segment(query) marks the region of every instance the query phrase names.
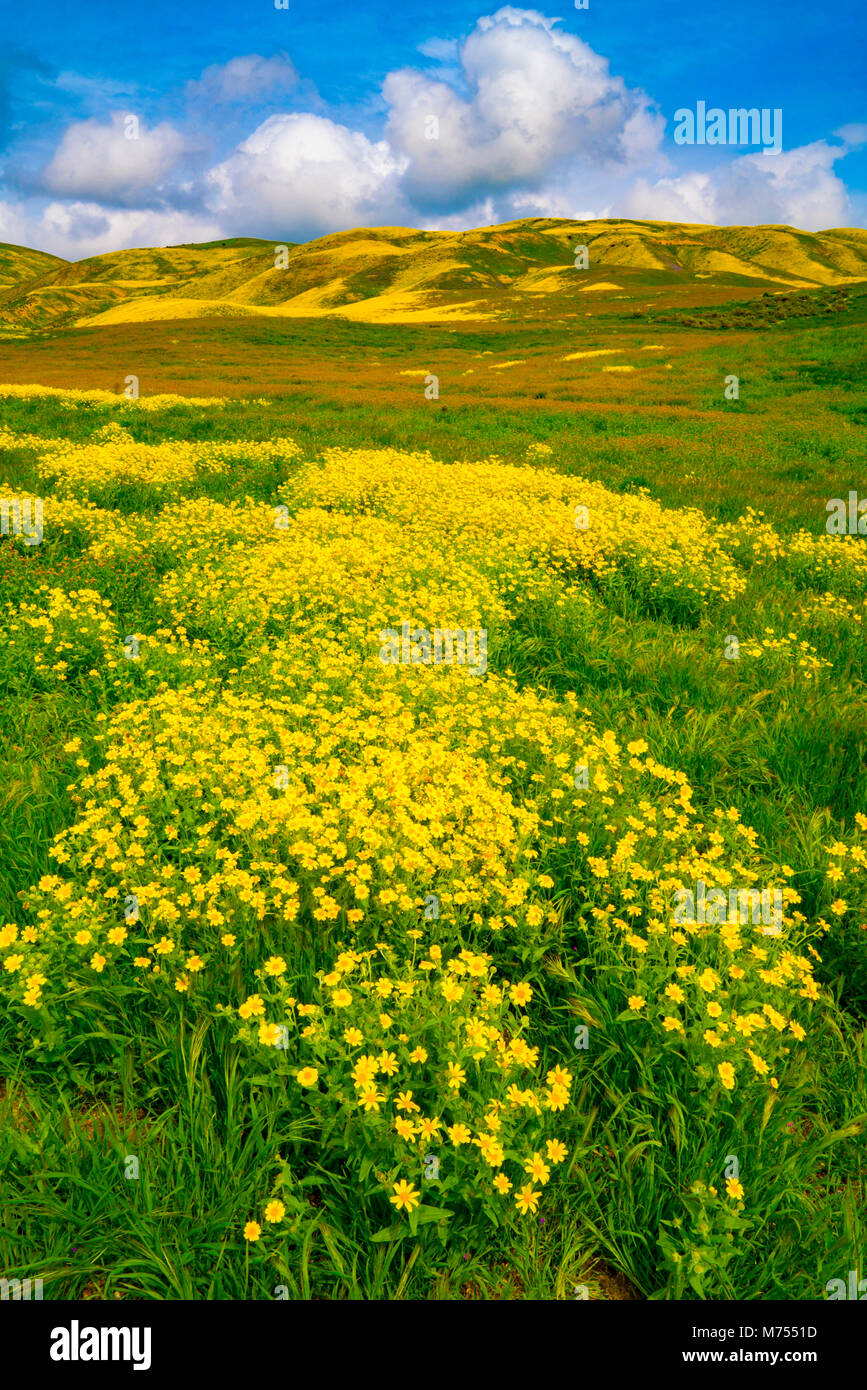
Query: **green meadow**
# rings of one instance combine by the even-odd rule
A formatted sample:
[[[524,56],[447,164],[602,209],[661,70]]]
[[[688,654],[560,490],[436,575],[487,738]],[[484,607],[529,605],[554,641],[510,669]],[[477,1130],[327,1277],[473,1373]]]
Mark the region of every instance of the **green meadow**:
[[[0,381],[116,391],[135,372],[143,393],[222,398],[222,406],[95,404],[47,394],[1,397],[0,496],[47,499],[43,543],[1,540],[0,919],[7,961],[35,921],[42,936],[26,945],[46,981],[42,1003],[22,1003],[14,969],[0,998],[0,1273],[43,1280],[46,1299],[815,1299],[852,1268],[867,1276],[867,862],[866,539],[821,554],[829,499],[866,494],[863,286],[790,292],[777,311],[736,283],[717,302],[646,308],[647,271],[622,301],[601,300],[578,319],[565,301],[531,320],[418,324],[211,317],[49,330],[0,342]],[[302,732],[346,701],[373,721],[384,693],[358,657],[358,621],[397,610],[399,595],[424,587],[433,626],[459,581],[489,638],[488,683],[503,699],[448,689],[440,715],[408,675],[399,695],[415,722],[419,768],[430,739],[539,822],[522,832],[545,922],[515,907],[515,928],[490,930],[491,903],[451,884],[440,917],[424,918],[426,895],[442,891],[424,868],[409,869],[402,906],[372,900],[365,919],[315,916],[317,873],[286,829],[249,844],[203,780],[207,834],[163,770],[119,762],[124,739],[153,752],[159,728],[192,768],[230,756],[207,712],[245,708],[245,738],[270,699],[288,702],[278,717]],[[338,1033],[323,1034],[313,1061],[292,1029],[288,1051],[257,1048],[231,1010],[263,987],[262,960],[280,958],[297,999],[324,999],[336,955],[379,948],[394,980],[419,976],[406,934],[417,928],[447,956],[486,952],[498,978],[531,985],[523,1021],[497,1024],[507,1041],[528,1031],[542,1068],[570,1070],[569,1106],[543,1119],[568,1152],[539,1186],[539,1207],[497,1206],[440,1140],[441,1178],[425,1181],[420,1138],[399,1158],[378,1111],[352,1113]],[[652,894],[671,879],[661,835],[634,858],[651,877],[616,877],[610,827],[666,815],[668,790],[624,751],[617,795],[546,800],[553,756],[535,729],[537,699],[554,728],[607,732],[687,779],[697,824],[713,829],[731,807],[751,830],[749,871],[782,873],[793,894],[782,939],[744,939],[812,961],[817,986],[805,1039],[781,1050],[773,1089],[757,1069],[728,1091],[700,1034],[652,1029],[626,997],[663,998],[678,955],[635,963],[610,925],[634,901],[654,920]],[[69,919],[39,881],[67,876],[73,903],[109,902],[120,927],[134,869],[53,857],[54,838],[110,803],[109,790],[148,820],[142,855],[154,878],[199,863],[208,834],[243,866],[279,862],[302,886],[298,917],[237,905],[238,955],[222,966],[218,934],[192,917],[183,947],[205,963],[185,993],[144,987],[119,956],[96,973],[68,942],[103,910]],[[459,506],[469,472],[444,485],[434,466],[486,464],[492,469],[548,479],[576,504],[587,481],[603,512],[608,566],[534,548],[515,488],[515,533]],[[133,451],[140,444],[195,461],[181,483],[119,473],[116,484],[65,468],[56,441]],[[412,509],[383,482],[377,451],[424,455]],[[457,1026],[440,994],[413,1024],[442,1042],[441,1063],[461,1057]],[[479,1059],[465,1068],[469,1101],[487,1116],[499,1091]],[[377,485],[354,493],[327,451],[356,451]],[[696,967],[714,968],[725,1015],[728,988],[712,931],[696,939]],[[289,510],[288,559],[255,526],[279,504]],[[442,807],[470,837],[476,804],[452,783]],[[747,873],[734,840],[718,860],[695,830],[702,864]],[[168,927],[144,911],[130,929],[145,954]],[[450,1093],[433,1074],[415,1093],[445,1117]],[[298,744],[306,808],[327,821],[313,775]],[[392,1182],[408,1178],[422,1195],[415,1210],[388,1204]],[[759,976],[737,996],[740,1019],[763,1009]],[[387,843],[372,851],[373,883],[391,883]],[[528,480],[526,504],[542,529],[549,503]],[[34,662],[45,632],[67,667]],[[142,669],[123,655],[127,634],[142,634]],[[83,590],[108,603],[105,639]],[[305,1064],[321,1074],[315,1095],[294,1079]],[[736,580],[701,591],[718,561]],[[612,858],[611,888],[593,876],[599,855]],[[325,613],[342,655],[325,662]],[[346,733],[346,766],[369,764]],[[128,784],[98,780],[107,766],[125,767]],[[362,990],[356,1006],[374,1035],[378,1026]],[[382,588],[399,559],[407,587]],[[187,861],[163,829],[180,824]],[[260,1216],[267,1200],[284,1209],[278,1222]],[[678,570],[658,560],[670,537]]]

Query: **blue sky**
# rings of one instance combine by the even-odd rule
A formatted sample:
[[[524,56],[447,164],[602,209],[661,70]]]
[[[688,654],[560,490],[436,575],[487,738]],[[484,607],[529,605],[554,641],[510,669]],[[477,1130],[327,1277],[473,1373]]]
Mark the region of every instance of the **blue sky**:
[[[469,226],[527,216],[620,216],[721,223],[782,222],[806,228],[867,224],[867,114],[864,101],[866,7],[848,0],[798,7],[733,0],[724,6],[591,0],[587,9],[501,7],[448,0],[435,6],[379,0],[360,5],[292,0],[284,11],[268,0],[233,5],[155,0],[145,8],[49,0],[36,10],[6,7],[0,31],[0,237],[73,258],[111,249],[244,234],[296,241],[355,225]],[[717,107],[780,110],[781,150],[765,155],[761,142],[709,144],[675,144],[675,111]]]

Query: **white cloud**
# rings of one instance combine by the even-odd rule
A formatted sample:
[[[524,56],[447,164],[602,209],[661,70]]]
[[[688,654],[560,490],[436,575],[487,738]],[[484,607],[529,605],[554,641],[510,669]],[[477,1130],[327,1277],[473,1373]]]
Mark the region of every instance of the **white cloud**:
[[[0,241],[15,245],[36,246],[33,242],[28,239],[31,232],[30,224],[23,211],[20,204],[5,202],[0,202]],[[41,247],[35,249],[50,249]]]
[[[849,149],[857,149],[867,144],[867,123],[850,123],[843,126],[834,131],[833,135],[844,141]]]
[[[508,217],[512,219],[537,217],[557,219],[566,218],[582,221],[604,218],[612,215],[601,191],[598,196],[604,201],[594,201],[594,194],[588,190],[583,191],[587,202],[580,202],[581,193],[573,194],[566,190],[560,189],[547,192],[543,190],[532,194],[516,194],[511,197]]]
[[[422,207],[454,209],[472,198],[513,189],[539,188],[566,165],[585,168],[589,173],[656,161],[665,123],[643,92],[632,90],[610,72],[608,62],[581,40],[554,27],[557,22],[534,11],[506,7],[480,21],[458,51],[466,97],[442,79],[414,68],[389,73],[382,90],[390,109],[386,130],[388,142],[410,160],[405,184],[409,195]],[[431,115],[439,120],[439,138],[428,138],[426,122]]]
[[[423,55],[440,62],[449,63],[457,58],[459,50],[458,40],[452,39],[431,38],[418,45],[417,49]]]
[[[223,231],[216,221],[179,212],[161,212],[112,208],[108,210],[96,203],[76,202],[70,203],[52,202],[40,211],[29,212],[20,205],[0,204],[0,239],[52,253],[65,259],[76,260],[121,249],[170,245],[218,239]]]
[[[786,224],[812,231],[848,224],[851,212],[846,186],[833,171],[834,162],[846,153],[845,147],[835,147],[821,141],[774,155],[755,153],[739,157],[709,173],[692,172],[679,177],[666,177],[652,183],[640,178],[621,204],[621,216],[710,223],[719,225],[757,223]]]
[[[208,173],[211,207],[224,224],[247,232],[253,224],[259,234],[303,239],[367,223],[388,221],[404,208],[398,182],[406,164],[385,141],[372,142],[363,134],[314,114],[272,115],[226,160]]]
[[[68,126],[54,155],[42,172],[42,185],[49,193],[78,199],[133,203],[156,194],[158,187],[195,145],[166,121],[148,130],[135,114],[117,111],[112,113],[109,125],[91,118]]]
[[[198,81],[187,84],[187,96],[219,103],[228,103],[255,100],[275,91],[292,89],[298,82],[297,71],[287,55],[281,54],[266,58],[256,54],[235,57],[225,64],[210,66],[203,71]]]

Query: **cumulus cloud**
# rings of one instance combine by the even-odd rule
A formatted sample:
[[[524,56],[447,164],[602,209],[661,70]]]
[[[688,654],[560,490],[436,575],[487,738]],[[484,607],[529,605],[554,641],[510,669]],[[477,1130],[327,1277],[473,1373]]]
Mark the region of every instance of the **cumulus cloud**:
[[[288,55],[280,54],[267,58],[253,54],[234,58],[225,64],[210,66],[203,71],[198,81],[187,84],[187,96],[217,103],[231,103],[255,101],[275,92],[291,90],[298,82],[298,74]]]
[[[412,68],[389,73],[382,87],[389,111],[385,137],[408,161],[405,185],[408,195],[419,207],[452,210],[469,200],[510,189],[540,188],[566,166],[615,169],[656,161],[665,123],[646,95],[611,74],[608,61],[580,39],[555,28],[557,22],[534,11],[506,7],[480,21],[458,51],[465,95],[437,76]],[[431,116],[439,123],[437,137],[431,138]]]
[[[848,148],[858,149],[867,144],[867,123],[849,123],[839,128],[832,133],[843,141]]]
[[[41,172],[42,187],[52,194],[86,200],[126,203],[157,197],[160,186],[184,157],[196,149],[195,143],[166,121],[147,130],[133,113],[113,112],[108,125],[93,119],[76,122],[67,128],[53,157]]]
[[[253,221],[260,234],[304,239],[366,223],[387,221],[405,207],[398,183],[407,163],[384,141],[372,142],[363,134],[315,114],[292,114],[270,116],[230,157],[209,172],[210,205],[224,223],[246,232]]]
[[[70,260],[76,260],[128,247],[147,246],[164,246],[218,239],[222,233],[220,225],[210,217],[190,215],[183,212],[106,208],[97,203],[83,202],[64,203],[54,201],[40,210],[27,208],[20,204],[0,203],[0,240],[33,247]]]
[[[757,223],[786,224],[812,231],[847,224],[851,210],[845,185],[833,170],[834,163],[846,153],[845,147],[835,146],[819,141],[771,156],[760,153],[741,156],[709,173],[691,172],[679,177],[664,177],[652,183],[640,178],[623,202],[621,216],[719,224]]]
[[[20,204],[11,203],[6,201],[0,201],[0,241],[15,245],[31,245],[39,249],[50,249],[41,247],[37,243],[28,240],[31,231],[31,227]]]

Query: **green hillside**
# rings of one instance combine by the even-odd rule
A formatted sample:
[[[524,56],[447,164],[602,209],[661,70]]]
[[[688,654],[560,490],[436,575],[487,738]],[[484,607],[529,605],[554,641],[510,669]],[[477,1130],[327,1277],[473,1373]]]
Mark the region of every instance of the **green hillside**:
[[[391,227],[354,229],[298,244],[239,238],[193,245],[119,251],[71,263],[13,246],[0,249],[0,330],[9,335],[69,328],[231,315],[296,318],[338,317],[370,323],[416,323],[462,320],[521,320],[584,315],[609,302],[620,311],[634,299],[644,312],[695,312],[762,294],[831,289],[867,279],[867,231],[841,228],[814,234],[783,226],[728,227],[652,222],[528,219],[464,232],[440,232]],[[581,247],[587,247],[587,267],[575,264]]]

